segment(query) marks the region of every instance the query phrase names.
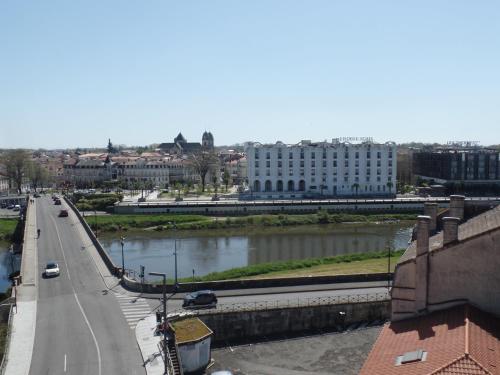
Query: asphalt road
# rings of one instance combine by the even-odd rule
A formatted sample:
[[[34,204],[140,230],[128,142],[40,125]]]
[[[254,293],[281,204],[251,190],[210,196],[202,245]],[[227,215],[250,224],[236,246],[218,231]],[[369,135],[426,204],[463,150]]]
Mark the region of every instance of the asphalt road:
[[[41,230],[41,235],[38,241],[38,269],[39,273],[37,315],[34,349],[30,371],[31,375],[46,375],[69,374],[82,375],[145,374],[143,363],[135,338],[134,331],[130,329],[121,311],[116,297],[108,292],[92,259],[82,246],[80,236],[67,218],[59,218],[58,213],[62,206],[55,206],[49,197],[36,198],[37,210],[37,225]],[[61,270],[61,276],[49,279],[42,278],[46,262],[57,261]]]

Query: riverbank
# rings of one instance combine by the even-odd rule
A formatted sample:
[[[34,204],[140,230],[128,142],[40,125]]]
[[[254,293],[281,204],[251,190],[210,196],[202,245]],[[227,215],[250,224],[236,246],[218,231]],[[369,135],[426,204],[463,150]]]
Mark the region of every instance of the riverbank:
[[[339,275],[374,273],[380,273],[387,272],[387,265],[388,251],[379,251],[377,252],[370,252],[340,255],[331,257],[294,260],[283,262],[277,262],[257,264],[244,267],[234,268],[219,272],[210,273],[204,276],[196,277],[188,277],[179,279],[180,282],[196,282],[244,279],[274,278],[283,277]],[[393,271],[395,265],[405,250],[401,249],[395,251],[391,251],[391,270]],[[172,283],[173,279],[168,281]]]
[[[86,216],[86,220],[93,229],[101,232],[112,232],[134,230],[145,230],[166,231],[174,229],[181,230],[198,230],[232,228],[275,227],[342,223],[360,223],[395,222],[416,220],[416,214],[374,214],[362,215],[341,213],[337,214],[330,214],[325,211],[321,211],[315,214],[298,214],[256,215],[232,217],[218,217],[214,218],[200,215],[161,214],[143,215],[96,215]]]
[[[13,239],[14,234],[18,221],[18,219],[16,219],[4,218],[0,219],[0,242],[1,240],[5,241],[9,241]]]

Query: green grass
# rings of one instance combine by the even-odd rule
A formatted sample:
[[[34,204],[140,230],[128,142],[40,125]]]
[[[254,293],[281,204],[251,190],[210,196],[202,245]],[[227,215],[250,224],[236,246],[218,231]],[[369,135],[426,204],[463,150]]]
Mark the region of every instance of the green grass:
[[[133,228],[137,228],[142,229],[155,227],[159,229],[170,228],[174,227],[170,223],[175,222],[177,226],[188,223],[199,223],[212,220],[208,217],[200,215],[186,215],[164,214],[159,214],[157,215],[99,215],[95,216],[93,215],[85,217],[87,222],[94,230],[97,222],[97,226],[100,231],[105,231],[114,232],[122,229],[127,230]]]
[[[166,214],[138,215],[113,215],[97,216],[97,224],[100,231],[113,232],[122,229],[126,230],[134,228],[141,229],[156,227],[158,231],[174,228],[170,223],[175,222],[177,229],[184,230],[192,230],[259,227],[278,227],[323,224],[342,223],[367,223],[415,220],[417,215],[413,214],[375,214],[361,215],[340,213],[336,214],[329,214],[325,212],[320,212],[315,214],[267,214],[233,217],[225,217],[213,219],[209,217],[200,215]],[[95,230],[95,215],[86,216],[87,223]]]
[[[372,272],[386,272],[388,251],[380,251],[378,252],[370,252],[350,254],[321,258],[314,258],[281,262],[265,263],[230,269],[225,271],[211,273],[204,276],[194,278],[195,281],[213,281],[234,279],[264,277],[270,276],[275,277],[281,277],[304,276],[304,274],[316,274],[315,269],[321,271],[320,274],[333,274],[331,273],[324,273],[326,266],[336,265],[336,274],[344,274]],[[391,261],[394,265],[404,251],[402,248],[401,250],[391,252]],[[192,277],[180,279],[180,282],[189,282],[194,281]],[[371,267],[364,269],[372,263],[375,264],[375,268]]]
[[[15,231],[15,229],[17,225],[18,219],[0,219],[0,240],[11,240]]]

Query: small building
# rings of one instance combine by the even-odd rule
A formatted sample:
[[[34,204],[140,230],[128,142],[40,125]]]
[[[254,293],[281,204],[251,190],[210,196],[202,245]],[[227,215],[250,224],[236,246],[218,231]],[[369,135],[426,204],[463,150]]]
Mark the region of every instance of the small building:
[[[175,341],[178,349],[178,353],[182,367],[184,373],[192,373],[201,371],[207,367],[211,360],[211,339],[213,332],[199,319],[191,316],[190,318],[171,321],[170,325],[175,335]]]

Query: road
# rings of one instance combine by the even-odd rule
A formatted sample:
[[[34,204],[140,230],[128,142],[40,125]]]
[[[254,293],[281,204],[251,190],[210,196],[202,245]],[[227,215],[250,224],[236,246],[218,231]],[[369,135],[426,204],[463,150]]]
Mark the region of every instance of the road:
[[[36,198],[37,212],[37,224],[42,233],[38,241],[38,294],[37,317],[34,348],[30,371],[31,375],[46,375],[69,374],[82,375],[145,374],[143,363],[134,335],[122,313],[117,299],[114,294],[108,291],[93,261],[82,245],[80,234],[72,225],[68,218],[59,218],[58,213],[62,206],[54,206],[50,197]],[[59,277],[48,279],[42,277],[45,264],[51,260],[58,262],[61,272]]]

